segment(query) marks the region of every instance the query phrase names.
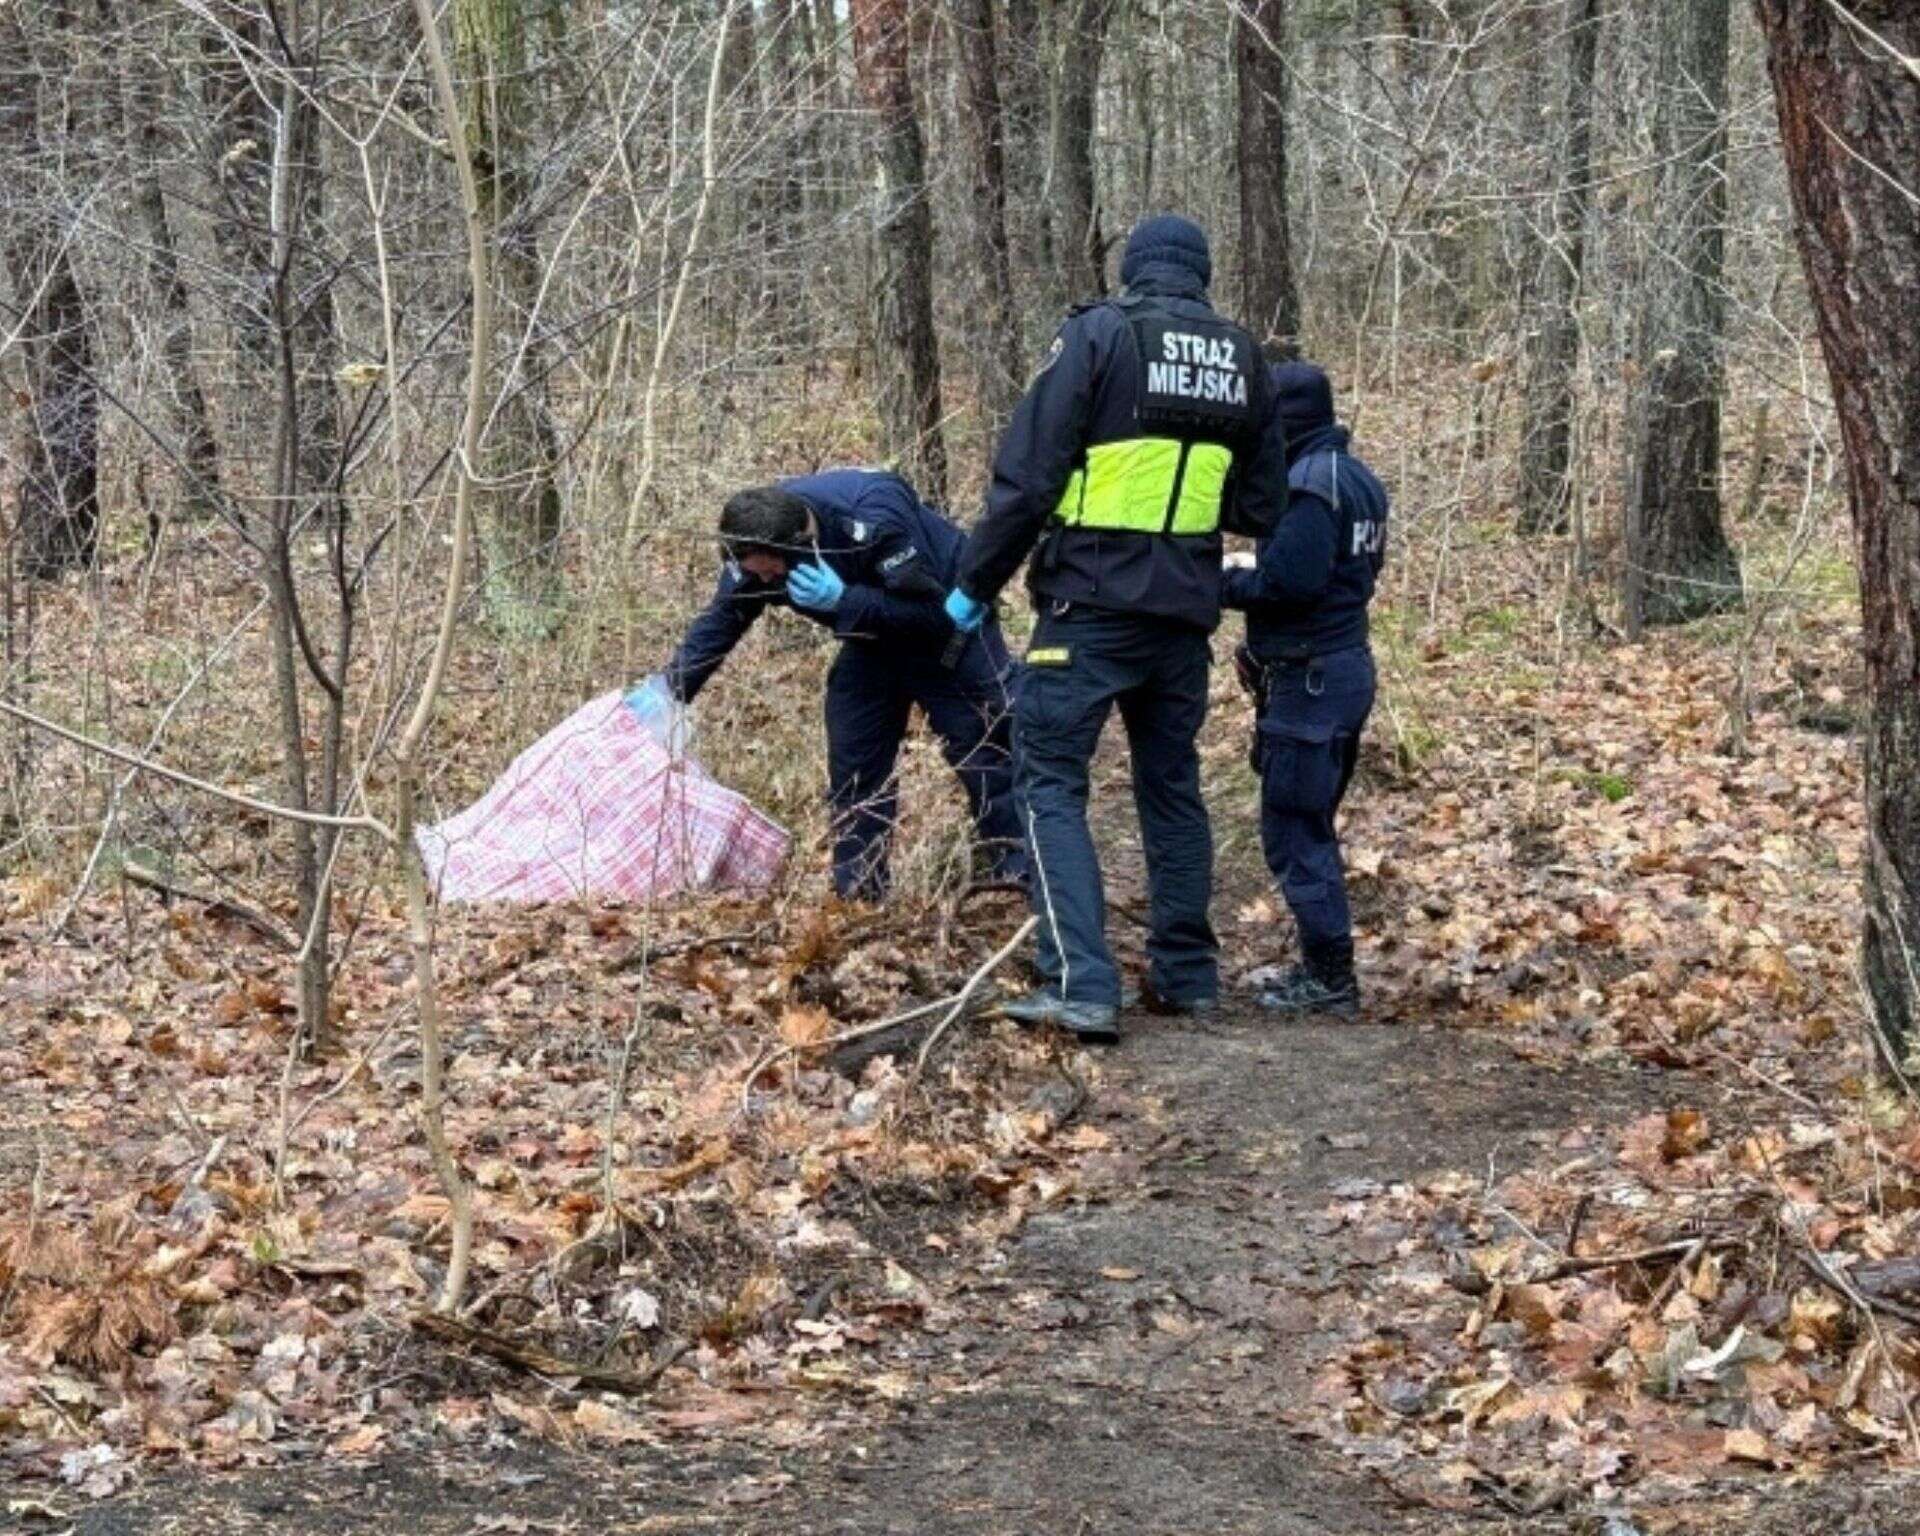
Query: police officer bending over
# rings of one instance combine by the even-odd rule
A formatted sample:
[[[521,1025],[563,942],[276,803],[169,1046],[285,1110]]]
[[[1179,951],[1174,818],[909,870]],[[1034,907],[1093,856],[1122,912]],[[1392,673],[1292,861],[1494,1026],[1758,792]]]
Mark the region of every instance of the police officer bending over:
[[[1217,942],[1209,920],[1213,852],[1194,742],[1207,710],[1209,635],[1220,619],[1221,530],[1262,534],[1277,520],[1285,500],[1284,438],[1253,337],[1216,315],[1206,299],[1211,265],[1205,234],[1187,219],[1163,215],[1139,223],[1125,248],[1122,297],[1078,308],[1066,321],[1000,444],[984,516],[968,541],[947,610],[962,627],[979,622],[1031,550],[1028,583],[1040,615],[1016,692],[1017,790],[1035,864],[1029,887],[1040,922],[1037,965],[1046,985],[1002,1009],[1022,1023],[1060,1023],[1088,1041],[1117,1041],[1121,981],[1105,939],[1102,878],[1087,818],[1090,764],[1108,714],[1116,704],[1127,732],[1150,889],[1149,1005],[1183,1012],[1211,1006],[1217,996]]]
[[[1247,613],[1247,645],[1237,659],[1259,707],[1256,764],[1261,774],[1261,825],[1264,854],[1296,921],[1302,960],[1262,1001],[1290,1013],[1329,1012],[1351,1016],[1358,1008],[1351,921],[1335,818],[1355,768],[1360,737],[1375,698],[1375,667],[1368,640],[1368,605],[1385,558],[1389,498],[1379,479],[1349,451],[1349,431],[1335,422],[1332,387],[1323,370],[1303,363],[1273,369],[1273,385],[1287,437],[1289,498],[1286,516],[1253,556],[1229,557],[1223,600]]]
[[[961,637],[941,607],[964,537],[894,473],[845,468],[740,491],[726,502],[719,523],[725,560],[714,597],[687,632],[663,674],[642,685],[628,701],[643,714],[662,689],[689,703],[765,610],[788,606],[845,641],[828,675],[825,704],[831,806],[834,812],[833,884],[842,897],[882,900],[888,889],[888,844],[897,809],[893,771],[913,703],[919,703],[967,794],[974,821],[998,878],[1022,879],[1027,861],[1012,798],[1007,649],[995,624]]]

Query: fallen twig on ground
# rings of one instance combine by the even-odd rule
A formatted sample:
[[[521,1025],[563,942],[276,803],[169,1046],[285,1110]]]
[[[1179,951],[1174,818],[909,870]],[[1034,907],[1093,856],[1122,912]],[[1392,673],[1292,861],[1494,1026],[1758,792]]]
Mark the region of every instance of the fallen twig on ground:
[[[1875,1315],[1876,1307],[1911,1323],[1920,1323],[1920,1313],[1879,1299],[1869,1299],[1826,1262],[1804,1230],[1796,1227],[1793,1233],[1812,1272],[1825,1284],[1839,1294],[1857,1309],[1871,1334],[1883,1360],[1889,1369],[1897,1372],[1899,1367]],[[1903,1390],[1898,1395],[1910,1446],[1916,1455],[1920,1455],[1920,1421],[1916,1420],[1909,1394]]]
[[[461,1346],[541,1377],[570,1379],[589,1390],[640,1396],[650,1390],[692,1345],[683,1341],[668,1348],[643,1372],[613,1370],[570,1360],[444,1313],[423,1312],[414,1314],[412,1324],[415,1329],[448,1344]]]
[[[1610,1269],[1654,1264],[1678,1259],[1677,1269],[1682,1269],[1705,1252],[1730,1250],[1744,1246],[1740,1240],[1729,1237],[1715,1239],[1703,1238],[1677,1240],[1621,1253],[1566,1258],[1539,1272],[1525,1275],[1525,1283],[1546,1284],[1579,1275]],[[1495,1282],[1476,1271],[1449,1276],[1449,1283],[1455,1291],[1474,1296],[1490,1294]]]
[[[782,1045],[769,1048],[752,1064],[740,1090],[740,1114],[746,1114],[755,1085],[770,1068],[805,1051],[830,1052],[835,1069],[848,1070],[841,1055],[843,1048],[912,1025],[945,1009],[945,1015],[923,1048],[916,1064],[916,1071],[939,1036],[966,1008],[981,985],[1030,934],[1038,921],[1029,917],[1009,942],[970,976],[959,991],[875,1021],[840,1032],[804,1048]],[[876,1054],[888,1054],[888,1050],[871,1050],[861,1053],[861,1063]]]
[[[1740,1240],[1729,1237],[1684,1239],[1619,1254],[1566,1258],[1541,1274],[1530,1277],[1535,1283],[1543,1283],[1604,1269],[1655,1263],[1667,1259],[1681,1259],[1683,1263],[1708,1251],[1724,1251],[1742,1246]]]
[[[1035,931],[1039,918],[1029,916],[1008,942],[973,973],[956,997],[952,1006],[935,1027],[922,1046],[915,1061],[914,1071],[916,1076],[923,1070],[933,1050],[950,1026],[965,1010],[977,990],[1014,952]]]
[[[228,917],[242,924],[288,953],[298,952],[301,944],[295,936],[266,913],[234,898],[188,885],[151,868],[129,862],[121,867],[120,874],[125,881],[170,897],[186,900],[202,906],[215,915]]]
[[[631,948],[607,962],[603,969],[609,975],[700,950],[746,944],[771,937],[775,931],[773,925],[763,924],[753,928],[699,936],[650,947],[644,942]]]
[[[1859,1288],[1848,1277],[1833,1269],[1803,1234],[1796,1234],[1807,1266],[1818,1280],[1863,1312],[1877,1312],[1914,1326],[1920,1326],[1920,1310],[1892,1300],[1884,1295]]]

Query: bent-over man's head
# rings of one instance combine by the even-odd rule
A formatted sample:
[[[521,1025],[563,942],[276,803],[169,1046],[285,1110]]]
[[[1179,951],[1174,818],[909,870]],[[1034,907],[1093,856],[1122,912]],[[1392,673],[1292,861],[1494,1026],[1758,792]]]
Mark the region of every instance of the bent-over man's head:
[[[721,514],[719,530],[725,553],[745,570],[762,581],[775,582],[783,580],[811,547],[812,513],[805,499],[772,485],[742,489],[727,500]]]

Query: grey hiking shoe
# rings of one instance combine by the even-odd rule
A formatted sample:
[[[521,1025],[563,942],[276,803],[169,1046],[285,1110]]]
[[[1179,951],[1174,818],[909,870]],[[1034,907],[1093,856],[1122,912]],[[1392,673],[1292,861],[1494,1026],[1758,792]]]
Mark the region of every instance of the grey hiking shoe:
[[[1355,1018],[1359,1011],[1359,991],[1356,978],[1351,970],[1335,975],[1323,975],[1304,965],[1296,965],[1280,980],[1262,991],[1259,998],[1260,1006],[1292,1016],[1326,1014],[1344,1018]]]
[[[1119,1041],[1118,1009],[1110,1004],[1070,1001],[1051,989],[1042,988],[1006,1001],[996,1009],[999,1015],[1025,1027],[1053,1026],[1068,1030],[1086,1043],[1112,1044]]]

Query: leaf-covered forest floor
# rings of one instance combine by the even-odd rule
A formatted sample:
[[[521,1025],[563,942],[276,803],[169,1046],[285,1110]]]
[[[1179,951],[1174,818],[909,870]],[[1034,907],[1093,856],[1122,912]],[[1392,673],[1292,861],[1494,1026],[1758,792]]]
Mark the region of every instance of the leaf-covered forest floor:
[[[50,942],[69,884],[39,869],[9,874],[0,929],[0,1468],[9,1519],[83,1531],[345,1530],[385,1516],[425,1533],[540,1530],[1433,1531],[1490,1519],[1530,1530],[1910,1530],[1920,1119],[1869,1073],[1852,970],[1860,839],[1853,617],[1825,559],[1753,636],[1740,615],[1628,646],[1551,593],[1494,527],[1417,543],[1378,632],[1386,685],[1347,822],[1370,1006],[1364,1025],[1280,1027],[1247,1004],[1247,977],[1286,956],[1285,921],[1258,861],[1244,706],[1222,666],[1205,746],[1222,870],[1217,911],[1235,1003],[1203,1029],[1143,1020],[1119,1052],[1094,1056],[978,1021],[956,1029],[917,1081],[905,1060],[842,1076],[821,1059],[822,1036],[952,990],[1018,923],[1009,900],[926,896],[877,914],[823,904],[818,852],[803,837],[790,884],[767,898],[694,900],[652,912],[570,908],[445,913],[440,948],[452,1019],[452,1135],[480,1191],[475,1320],[576,1365],[659,1379],[636,1396],[468,1356],[410,1328],[446,1262],[446,1218],[412,1114],[416,1074],[402,921],[383,880],[353,884],[340,1056],[289,1067],[286,963],[254,932],[197,906],[108,885]],[[1140,863],[1118,742],[1109,742],[1099,790],[1121,950],[1139,964]],[[907,760],[908,848],[955,844],[956,804],[928,742]],[[736,713],[804,696],[819,654],[758,637]],[[714,765],[751,783],[809,746]],[[1737,743],[1726,706],[1744,672],[1750,712]],[[626,1087],[609,1143],[607,1107],[630,1043]]]
[[[1368,1333],[1375,1356],[1406,1335],[1352,1309],[1352,1296],[1389,1282],[1432,1231],[1358,1213],[1393,1189],[1429,1191],[1463,1227],[1482,1220],[1458,1170],[1521,1167],[1563,1148],[1571,1125],[1629,1122],[1695,1085],[1621,1064],[1536,1065],[1479,1036],[1392,1026],[1274,1028],[1261,1015],[1239,1010],[1204,1029],[1155,1020],[1105,1065],[1078,1123],[1111,1139],[1074,1198],[1031,1215],[1016,1238],[983,1253],[960,1237],[944,1254],[890,1234],[935,1300],[915,1321],[879,1320],[855,1292],[822,1315],[884,1336],[837,1354],[853,1370],[824,1381],[790,1364],[782,1384],[751,1393],[669,1385],[656,1406],[583,1414],[596,1400],[474,1369],[467,1393],[504,1392],[520,1400],[508,1414],[466,1414],[391,1440],[369,1456],[287,1455],[272,1468],[212,1477],[169,1473],[77,1513],[73,1529],[89,1536],[162,1530],[340,1532],[399,1522],[422,1535],[570,1531],[1010,1533],[1055,1529],[1307,1535],[1498,1529],[1537,1531],[1911,1531],[1910,1493],[1871,1460],[1831,1485],[1726,1460],[1696,1442],[1597,1502],[1537,1433],[1503,1465],[1492,1430],[1448,1455],[1422,1455],[1418,1438],[1450,1439],[1444,1418],[1351,1462],[1324,1426],[1318,1380]],[[1674,1415],[1699,1415],[1720,1394],[1701,1386]],[[1706,1099],[1707,1113],[1741,1114],[1738,1093]],[[888,1264],[879,1254],[845,1263],[855,1278]]]

